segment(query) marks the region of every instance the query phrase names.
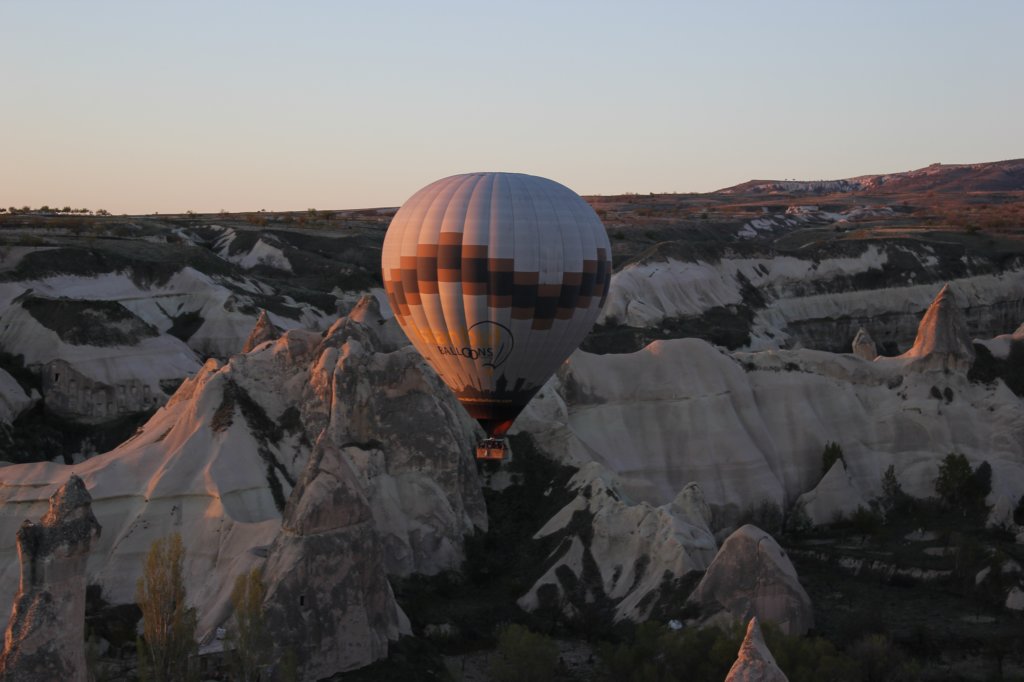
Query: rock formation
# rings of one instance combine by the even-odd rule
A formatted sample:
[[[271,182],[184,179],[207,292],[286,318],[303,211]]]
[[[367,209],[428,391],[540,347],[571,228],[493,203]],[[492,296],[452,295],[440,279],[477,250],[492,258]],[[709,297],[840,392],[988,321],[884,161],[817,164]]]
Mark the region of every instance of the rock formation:
[[[927,310],[919,325],[917,336],[912,348],[898,358],[910,370],[921,372],[936,370],[943,370],[965,374],[975,359],[975,351],[962,314],[948,283],[938,293]]]
[[[761,621],[773,622],[786,634],[802,635],[813,626],[813,611],[810,598],[799,582],[795,569],[783,550],[769,534],[751,525],[745,525],[731,534],[722,545],[703,578],[687,601],[699,607],[704,622],[722,619],[744,622],[755,616]]]
[[[35,390],[31,396],[27,394],[14,377],[0,368],[0,424],[11,423],[16,417],[34,404],[39,398],[39,394]]]
[[[3,652],[0,656],[0,680],[14,682],[51,682],[55,680],[85,681],[86,677],[84,638],[86,587],[86,564],[93,541],[100,535],[100,527],[91,509],[91,498],[81,478],[73,476],[49,498],[49,509],[38,525],[26,520],[16,534],[21,577],[19,589],[5,635]]]
[[[755,350],[785,347],[805,347],[839,353],[849,351],[849,342],[861,326],[869,328],[878,346],[894,353],[911,347],[922,310],[929,305],[943,279],[953,279],[964,304],[963,315],[978,336],[994,335],[1015,327],[1024,319],[1024,268],[1018,261],[1008,265],[979,255],[964,263],[955,247],[938,254],[934,245],[909,244],[904,240],[871,240],[839,246],[833,243],[817,255],[746,257],[733,253],[713,254],[667,242],[622,267],[612,276],[609,295],[598,324],[651,330],[656,337],[679,320],[699,334],[722,337],[728,347]],[[719,320],[733,315],[730,334],[713,334],[724,329],[703,316],[711,310]],[[936,267],[935,258],[956,263],[950,268]],[[651,334],[637,334],[637,338],[651,338]]]
[[[332,666],[347,667],[382,656],[399,620],[386,576],[436,572],[457,567],[463,559],[463,537],[486,527],[486,513],[472,454],[478,428],[431,370],[395,330],[396,322],[382,319],[375,302],[365,301],[325,333],[295,329],[225,363],[210,359],[133,437],[113,451],[95,456],[73,467],[94,494],[93,510],[105,529],[89,563],[89,583],[101,585],[105,599],[115,604],[132,602],[143,555],[154,539],[182,531],[186,551],[185,578],[190,604],[198,609],[198,636],[206,642],[230,615],[230,593],[235,577],[263,564],[275,575],[274,598],[283,605],[277,616],[286,631],[325,643],[321,653],[308,656],[307,665],[327,676]],[[9,512],[0,518],[0,537],[15,530],[14,519],[40,514],[48,493],[69,474],[69,466],[47,463],[0,467],[0,501]],[[289,610],[298,575],[306,575],[319,590],[303,603],[302,622],[323,624],[319,632],[303,631]],[[0,543],[0,610],[13,598],[18,576],[12,569],[14,548]],[[364,643],[361,653],[331,644],[341,640]],[[334,569],[346,578],[327,579]]]
[[[615,478],[596,463],[590,463],[574,476],[569,485],[577,490],[577,497],[550,520],[534,537],[561,536],[561,543],[547,562],[550,566],[518,604],[528,610],[560,603],[569,614],[585,603],[605,602],[614,607],[614,619],[647,620],[668,588],[689,572],[705,570],[715,555],[716,544],[710,529],[711,514],[698,485],[687,485],[671,503],[658,507],[643,503],[633,503],[624,497]]]
[[[837,516],[848,517],[857,512],[859,507],[869,508],[869,503],[857,489],[842,459],[837,459],[826,474],[814,489],[800,496],[796,504],[801,505],[813,525],[821,525],[833,522]]]
[[[242,348],[242,353],[248,353],[261,343],[268,341],[275,340],[281,336],[282,330],[272,322],[266,310],[261,310],[260,314],[253,328],[245,342]]]
[[[873,361],[878,355],[876,344],[868,332],[862,327],[858,329],[852,343],[852,352],[855,356],[868,361]]]
[[[401,629],[408,630],[408,624],[395,601],[383,568],[383,551],[375,529],[372,513],[355,474],[346,458],[325,437],[315,451],[285,510],[281,531],[270,548],[263,576],[267,591],[264,604],[268,631],[274,633],[275,661],[291,654],[299,661],[303,679],[315,680],[368,664],[387,655],[389,640],[397,639]]]
[[[746,634],[741,646],[736,660],[730,669],[725,682],[789,682],[787,678],[775,661],[763,638],[760,626],[756,617],[752,617],[748,624]]]

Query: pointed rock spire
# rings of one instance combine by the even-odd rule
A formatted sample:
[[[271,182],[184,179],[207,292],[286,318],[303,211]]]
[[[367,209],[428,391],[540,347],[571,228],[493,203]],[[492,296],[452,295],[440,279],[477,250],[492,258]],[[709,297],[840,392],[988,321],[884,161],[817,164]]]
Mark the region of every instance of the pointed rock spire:
[[[946,284],[939,292],[927,310],[921,321],[913,347],[900,357],[909,361],[908,367],[918,371],[943,370],[966,372],[974,362],[975,354],[965,321],[956,301],[950,285]]]
[[[21,575],[20,586],[4,638],[4,647],[0,657],[0,680],[16,680],[28,682],[55,680],[84,680],[86,676],[84,637],[86,591],[86,566],[92,542],[98,537],[101,529],[91,509],[91,498],[81,478],[74,475],[49,498],[49,509],[38,524],[26,520],[16,534]]]
[[[867,331],[861,326],[853,339],[852,346],[852,353],[858,357],[868,361],[873,361],[878,355],[876,343]]]
[[[253,329],[250,333],[242,349],[242,353],[248,353],[261,343],[279,338],[283,334],[282,330],[271,321],[265,309],[261,312]]]
[[[725,682],[788,682],[788,679],[778,666],[764,640],[757,618],[753,616],[749,622],[745,637],[739,650],[738,655],[726,678]]]

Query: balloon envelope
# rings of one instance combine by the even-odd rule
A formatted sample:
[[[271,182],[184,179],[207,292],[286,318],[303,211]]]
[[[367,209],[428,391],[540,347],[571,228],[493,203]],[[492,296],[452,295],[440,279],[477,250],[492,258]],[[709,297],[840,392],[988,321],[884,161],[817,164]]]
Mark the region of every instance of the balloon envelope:
[[[440,179],[417,192],[398,210],[387,231],[382,252],[383,281],[394,315],[413,344],[491,436],[502,436],[525,405],[589,332],[606,298],[611,272],[611,250],[606,231],[592,208],[569,188],[548,179],[515,173],[473,173]]]

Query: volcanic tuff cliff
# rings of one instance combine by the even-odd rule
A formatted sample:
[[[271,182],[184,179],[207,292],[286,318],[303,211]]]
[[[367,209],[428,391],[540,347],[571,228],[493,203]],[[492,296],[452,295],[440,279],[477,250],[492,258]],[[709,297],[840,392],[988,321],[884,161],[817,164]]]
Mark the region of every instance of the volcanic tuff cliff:
[[[48,493],[72,471],[81,477],[93,492],[93,510],[106,531],[94,547],[88,565],[89,582],[102,585],[104,598],[113,603],[131,602],[144,555],[153,539],[182,532],[187,555],[185,570],[190,601],[198,608],[200,637],[208,638],[229,613],[228,599],[235,576],[265,563],[269,609],[297,641],[306,642],[301,630],[317,620],[334,623],[334,629],[320,629],[318,649],[298,653],[320,675],[367,663],[383,653],[404,622],[383,576],[387,574],[432,573],[459,565],[464,536],[486,526],[486,516],[471,454],[478,429],[410,347],[396,348],[393,321],[384,320],[370,297],[325,333],[293,330],[221,365],[213,359],[183,385],[134,437],[116,449],[72,467],[48,463],[0,467],[0,557],[14,558],[14,534],[21,519],[44,511]],[[12,598],[19,576],[8,559],[0,576],[0,608]],[[340,567],[360,580],[340,581],[335,571]],[[301,596],[294,589],[299,576],[308,578]]]
[[[18,564],[20,571],[20,583],[6,631],[3,651],[0,655],[0,680],[15,682],[50,682],[56,679],[84,682],[87,678],[84,642],[86,596],[86,563],[93,542],[99,537],[101,529],[91,509],[91,498],[81,478],[73,476],[50,496],[48,510],[37,525],[27,519],[17,531]]]
[[[947,452],[963,452],[975,467],[984,459],[994,467],[992,501],[1017,501],[1024,491],[1024,403],[1001,381],[985,383],[970,381],[965,370],[969,351],[948,292],[937,297],[934,312],[921,321],[921,340],[953,339],[957,342],[923,343],[903,358],[879,358],[871,363],[855,356],[804,349],[730,353],[697,339],[659,340],[634,353],[598,355],[577,351],[528,408],[515,427],[539,435],[541,446],[552,456],[576,463],[598,461],[620,478],[625,495],[657,506],[670,502],[687,483],[697,482],[711,507],[725,519],[762,499],[787,507],[821,479],[821,452],[826,442],[835,441],[844,449],[850,481],[866,499],[879,495],[882,472],[891,464],[906,492],[920,497],[932,494],[939,461]]]

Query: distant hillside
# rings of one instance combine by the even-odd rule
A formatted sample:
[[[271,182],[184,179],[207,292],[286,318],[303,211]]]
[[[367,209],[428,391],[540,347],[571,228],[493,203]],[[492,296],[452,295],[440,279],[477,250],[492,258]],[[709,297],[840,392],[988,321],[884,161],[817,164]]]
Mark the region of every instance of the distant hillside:
[[[864,191],[880,193],[938,192],[942,193],[961,192],[995,192],[1024,190],[1024,159],[972,164],[933,164],[921,169],[898,173],[871,175],[835,180],[796,181],[782,180],[753,180],[719,191],[724,194],[805,194],[818,195]]]

